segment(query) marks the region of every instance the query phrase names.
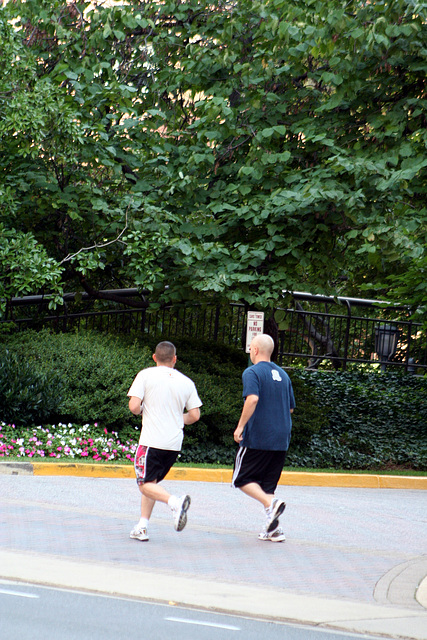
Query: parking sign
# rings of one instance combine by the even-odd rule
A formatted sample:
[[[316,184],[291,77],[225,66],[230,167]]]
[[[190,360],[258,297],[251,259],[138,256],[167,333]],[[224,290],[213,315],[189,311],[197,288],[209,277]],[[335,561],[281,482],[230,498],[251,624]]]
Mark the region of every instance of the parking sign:
[[[251,341],[254,337],[263,333],[264,327],[264,313],[255,311],[248,311],[247,318],[247,324],[246,347],[246,353],[249,353],[249,349]]]

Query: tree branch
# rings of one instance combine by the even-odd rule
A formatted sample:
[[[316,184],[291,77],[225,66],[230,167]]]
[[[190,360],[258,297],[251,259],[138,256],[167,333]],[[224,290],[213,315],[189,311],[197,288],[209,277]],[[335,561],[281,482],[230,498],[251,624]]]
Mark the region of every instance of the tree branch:
[[[84,251],[89,251],[95,249],[103,248],[112,244],[118,242],[128,228],[128,212],[129,206],[126,211],[125,226],[116,238],[105,243],[100,244],[96,243],[94,245],[87,247],[83,247],[73,254],[68,254],[59,264],[59,266],[63,264],[72,260]]]

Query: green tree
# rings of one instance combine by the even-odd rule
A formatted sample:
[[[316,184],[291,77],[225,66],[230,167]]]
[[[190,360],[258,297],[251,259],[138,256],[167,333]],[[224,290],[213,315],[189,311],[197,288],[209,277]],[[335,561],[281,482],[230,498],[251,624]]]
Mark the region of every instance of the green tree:
[[[405,1],[269,0],[133,2],[119,7],[77,2],[30,0],[6,4],[1,13],[0,126],[0,153],[3,158],[0,182],[0,219],[6,227],[32,236],[62,272],[61,280],[46,281],[44,286],[80,284],[90,292],[105,286],[137,286],[151,291],[152,298],[160,301],[207,297],[238,300],[267,309],[275,306],[283,289],[353,295],[364,291],[405,301],[421,314],[426,314],[426,102],[425,97],[427,9],[420,3]]]

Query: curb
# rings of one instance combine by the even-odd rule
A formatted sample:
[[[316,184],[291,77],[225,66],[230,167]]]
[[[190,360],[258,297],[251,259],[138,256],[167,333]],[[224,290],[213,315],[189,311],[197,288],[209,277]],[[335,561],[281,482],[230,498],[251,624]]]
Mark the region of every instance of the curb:
[[[427,476],[401,476],[360,474],[328,473],[314,473],[283,471],[279,485],[357,488],[392,489],[427,490]],[[95,477],[102,478],[135,478],[133,465],[84,464],[80,463],[8,462],[0,462],[0,474],[15,475]],[[196,481],[206,482],[231,483],[233,473],[231,469],[209,469],[173,467],[165,478],[169,480]]]

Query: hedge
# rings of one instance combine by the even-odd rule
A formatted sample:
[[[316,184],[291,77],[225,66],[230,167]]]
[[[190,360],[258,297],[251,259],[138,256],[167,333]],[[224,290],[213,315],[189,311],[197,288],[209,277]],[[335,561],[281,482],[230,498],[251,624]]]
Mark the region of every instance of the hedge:
[[[129,413],[126,393],[135,375],[140,369],[153,364],[151,356],[157,340],[142,337],[138,339],[87,332],[57,334],[44,330],[40,332],[27,331],[4,337],[0,353],[0,421],[12,422],[24,429],[39,424],[69,423],[78,424],[97,423],[101,429],[118,432],[121,438],[137,439],[141,420]],[[293,433],[287,460],[288,466],[375,469],[398,467],[427,470],[427,378],[387,372],[369,372],[357,370],[342,372],[310,372],[303,369],[288,370],[293,383],[297,404],[293,419]],[[187,428],[181,458],[183,462],[210,462],[232,464],[235,453],[233,435],[242,407],[241,374],[248,363],[247,356],[240,350],[216,343],[198,342],[183,339],[176,341],[178,359],[176,367],[194,380],[203,403],[201,421]]]

